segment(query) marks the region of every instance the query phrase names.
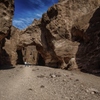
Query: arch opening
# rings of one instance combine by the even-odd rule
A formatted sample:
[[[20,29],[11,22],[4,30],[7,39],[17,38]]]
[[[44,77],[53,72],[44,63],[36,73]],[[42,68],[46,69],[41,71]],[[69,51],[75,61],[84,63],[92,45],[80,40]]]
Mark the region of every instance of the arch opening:
[[[24,64],[22,51],[21,49],[16,51],[18,56],[17,63],[15,64]]]
[[[45,66],[45,61],[41,55],[42,54],[38,53],[37,65],[44,66]]]

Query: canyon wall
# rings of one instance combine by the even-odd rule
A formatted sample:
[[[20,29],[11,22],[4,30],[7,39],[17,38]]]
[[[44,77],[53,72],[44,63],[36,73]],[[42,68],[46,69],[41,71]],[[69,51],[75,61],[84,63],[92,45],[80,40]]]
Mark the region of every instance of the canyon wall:
[[[85,62],[85,60],[83,65],[82,60],[83,55],[85,56],[84,51],[85,53],[85,50],[89,44],[91,40],[92,35],[90,36],[87,30],[91,29],[90,28],[90,21],[97,9],[99,9],[99,6],[100,2],[97,0],[82,0],[84,1],[78,0],[69,0],[65,1],[59,0],[61,1],[57,4],[48,9],[47,13],[43,14],[42,18],[38,21],[35,20],[32,25],[27,28],[24,32],[23,34],[26,35],[30,34],[31,38],[30,37],[31,42],[29,40],[29,44],[32,43],[33,42],[37,49],[38,53],[42,56],[41,59],[41,60],[45,61],[45,65],[47,66],[63,68],[68,69],[80,68],[84,69],[84,68],[89,70],[87,65],[85,66],[84,67]],[[86,59],[88,63],[88,59],[86,57]],[[97,68],[97,66],[93,66],[96,68]],[[93,56],[92,53],[91,56]],[[93,23],[96,21],[92,22]],[[44,66],[44,61],[43,64]],[[91,51],[90,49],[89,51]],[[93,68],[92,66],[91,68]],[[91,63],[90,64],[91,66]]]
[[[12,65],[20,64],[24,64],[24,60],[31,64],[39,65],[43,65],[53,67],[72,70],[70,69],[77,69],[77,68],[81,70],[95,73],[96,72],[100,70],[99,61],[100,55],[99,51],[100,45],[99,46],[100,36],[100,10],[99,5],[100,7],[100,1],[98,0],[59,0],[59,2],[48,9],[46,13],[43,14],[41,19],[39,20],[34,20],[32,24],[27,28],[25,30],[21,31],[12,26],[11,30],[10,39],[8,38],[5,39],[5,44],[3,47],[9,56],[11,61]]]
[[[12,0],[0,0],[0,65],[3,65],[10,64],[10,61],[9,56],[3,48],[3,47],[5,44],[5,38],[10,39],[11,28],[12,24],[12,20],[14,9],[14,1]]]

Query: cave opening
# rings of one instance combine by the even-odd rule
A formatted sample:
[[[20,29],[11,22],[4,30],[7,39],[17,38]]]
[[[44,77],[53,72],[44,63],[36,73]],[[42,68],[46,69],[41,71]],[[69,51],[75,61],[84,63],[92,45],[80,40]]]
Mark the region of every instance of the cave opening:
[[[18,64],[24,64],[22,51],[21,49],[16,51],[18,56],[17,63]]]
[[[3,48],[5,44],[5,39],[2,39],[0,42],[0,65],[4,66],[9,65],[11,65],[11,63],[9,55],[6,51],[6,50],[3,49]],[[1,33],[2,33],[2,32],[1,31]]]
[[[45,66],[45,61],[41,55],[42,54],[38,53],[37,65],[44,66]]]

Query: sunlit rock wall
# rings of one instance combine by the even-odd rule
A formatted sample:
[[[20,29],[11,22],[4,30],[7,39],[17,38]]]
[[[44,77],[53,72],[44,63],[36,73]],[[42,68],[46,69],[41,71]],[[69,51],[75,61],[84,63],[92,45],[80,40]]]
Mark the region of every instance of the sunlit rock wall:
[[[3,48],[3,47],[5,44],[5,38],[11,39],[10,38],[10,34],[11,30],[12,20],[14,9],[14,1],[12,0],[0,0],[0,65],[7,65],[9,63],[10,65],[10,61],[9,56]]]

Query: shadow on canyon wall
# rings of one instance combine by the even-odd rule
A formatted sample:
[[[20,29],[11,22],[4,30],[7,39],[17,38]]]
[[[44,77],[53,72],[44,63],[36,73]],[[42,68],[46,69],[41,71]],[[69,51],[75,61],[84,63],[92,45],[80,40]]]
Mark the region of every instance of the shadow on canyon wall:
[[[5,41],[5,40],[4,38],[1,44],[0,55],[0,70],[4,70],[14,68],[11,63],[10,58],[10,57],[7,53],[3,48]]]
[[[80,42],[80,46],[79,44],[78,50],[76,54],[76,62],[78,66],[81,70],[81,71],[90,73],[98,75],[100,75],[100,6],[94,13],[89,22],[89,26],[85,33],[89,38],[89,39],[87,43],[83,42]]]

